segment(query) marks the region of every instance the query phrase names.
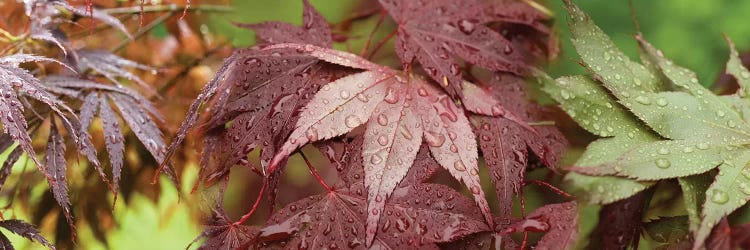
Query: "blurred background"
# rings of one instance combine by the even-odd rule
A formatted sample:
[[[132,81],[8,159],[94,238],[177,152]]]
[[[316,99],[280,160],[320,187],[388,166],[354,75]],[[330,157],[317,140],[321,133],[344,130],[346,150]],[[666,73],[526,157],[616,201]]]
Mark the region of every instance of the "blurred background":
[[[252,23],[273,20],[301,24],[302,0],[214,0],[194,1],[190,4],[198,9],[180,20],[181,11],[156,11],[144,13],[142,25],[138,12],[113,14],[124,22],[137,39],[125,45],[120,54],[129,59],[160,68],[159,73],[154,75],[143,72],[141,76],[158,89],[160,96],[151,98],[168,120],[162,125],[168,142],[174,135],[189,105],[232,49],[254,45],[254,32],[233,26],[231,22]],[[71,184],[73,206],[78,219],[79,241],[67,247],[83,249],[183,249],[202,231],[200,220],[206,208],[199,205],[205,200],[199,192],[191,192],[197,173],[201,141],[192,132],[175,160],[183,182],[179,189],[164,179],[155,185],[149,184],[156,164],[138,143],[127,143],[133,146],[126,151],[126,172],[123,177],[123,191],[113,208],[94,204],[114,200],[100,181],[74,164],[71,171],[79,171],[69,177]],[[741,52],[750,51],[750,28],[747,24],[747,15],[750,11],[750,1],[726,0],[703,1],[685,0],[633,0],[634,11],[644,37],[662,50],[667,57],[697,73],[702,84],[722,89],[731,84],[721,77],[729,51],[722,34],[731,37]],[[60,238],[61,223],[44,181],[38,173],[27,169],[34,166],[22,160],[14,168],[9,184],[20,188],[2,190],[15,193],[0,201],[0,210],[5,218],[26,219],[40,226],[44,235],[51,238]],[[632,36],[636,33],[628,1],[576,0],[577,4],[590,14],[597,24],[632,58],[637,58],[636,44]],[[335,0],[309,0],[338,30],[352,30],[352,35],[346,44],[336,44],[338,49],[359,52],[377,20],[377,16],[351,23],[345,21],[372,6],[370,1]],[[552,77],[585,73],[570,43],[566,23],[567,17],[560,1],[536,0],[548,7],[555,17],[555,23],[562,49],[558,59],[545,66]],[[255,199],[261,179],[245,168],[234,168],[224,203],[233,220],[245,213]],[[282,183],[280,203],[285,204],[324,190],[309,174],[300,156],[292,156]],[[566,162],[573,162],[591,136],[571,124],[561,123],[574,146],[567,155]],[[122,35],[102,36],[87,36],[83,27],[68,27],[77,31],[88,46],[111,49],[123,40]],[[335,172],[327,167],[328,163],[316,149],[307,146],[304,150],[326,180],[335,180]],[[529,212],[542,204],[541,200],[559,199],[531,185],[526,192]],[[581,217],[582,236],[596,224],[598,207],[592,206],[583,209],[588,216]],[[102,0],[93,2],[100,8],[138,7],[131,1]],[[0,12],[4,19],[21,5],[14,0],[1,0]],[[7,234],[20,249],[37,249],[43,247],[11,234]],[[384,64],[398,65],[387,53],[391,53],[388,44],[374,61]],[[182,0],[149,0],[145,6],[184,5]],[[260,224],[267,215],[268,208],[259,210],[252,222]],[[529,174],[530,178],[542,178],[548,174],[544,168]],[[373,40],[385,37],[391,29],[381,28]],[[388,20],[384,25],[392,28],[394,24]],[[82,4],[84,0],[74,0],[72,4]],[[213,6],[226,6],[230,8],[207,8]],[[44,140],[36,143],[43,149]]]

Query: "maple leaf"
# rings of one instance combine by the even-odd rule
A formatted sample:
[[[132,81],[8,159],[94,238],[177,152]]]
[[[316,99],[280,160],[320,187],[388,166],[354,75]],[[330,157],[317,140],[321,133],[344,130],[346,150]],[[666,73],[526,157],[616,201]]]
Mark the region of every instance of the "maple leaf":
[[[2,188],[10,175],[12,171],[13,166],[19,159],[23,152],[23,149],[20,147],[14,147],[12,151],[8,154],[7,158],[3,162],[2,168],[0,168],[0,189]],[[12,140],[5,134],[2,134],[2,145],[0,145],[0,152],[4,152],[12,144]]]
[[[256,48],[237,50],[224,63],[191,106],[185,119],[170,146],[166,158],[168,160],[197,120],[198,108],[216,93],[221,93],[208,108],[211,117],[204,126],[207,133],[204,139],[204,149],[200,175],[202,180],[207,183],[215,182],[226,174],[231,166],[245,159],[249,152],[260,146],[262,150],[261,159],[267,163],[275,153],[278,145],[277,141],[282,140],[289,134],[298,117],[296,110],[303,106],[320,86],[334,79],[340,70],[330,65],[325,64],[314,58],[292,49],[260,50]],[[259,24],[238,24],[238,26],[255,29],[260,41],[273,42],[302,42],[328,46],[332,44],[327,21],[305,0],[303,16],[303,27],[297,27],[277,22],[270,22]],[[225,129],[225,123],[232,121],[233,126]],[[268,27],[280,27],[272,30]]]
[[[0,100],[0,110],[3,127],[5,133],[10,135],[13,140],[17,141],[24,150],[36,165],[41,169],[43,165],[36,157],[36,155],[31,145],[31,139],[26,131],[27,125],[26,119],[23,113],[24,106],[19,98],[23,95],[25,95],[42,102],[47,105],[62,118],[66,123],[70,123],[60,109],[71,110],[68,106],[53,95],[46,91],[38,79],[25,70],[17,66],[21,63],[33,61],[52,62],[63,64],[56,60],[38,56],[23,54],[14,54],[16,55],[7,56],[0,58],[0,95],[3,97]],[[19,91],[21,95],[16,92]]]
[[[45,163],[42,170],[48,178],[48,183],[55,199],[61,207],[73,234],[73,239],[75,236],[75,226],[70,209],[70,200],[68,192],[67,173],[67,166],[65,158],[65,143],[57,128],[53,119],[51,123],[50,131],[45,156]]]
[[[642,218],[647,199],[646,193],[642,192],[626,199],[622,200],[603,206],[599,213],[599,221],[595,233],[599,237],[597,241],[590,241],[590,247],[606,249],[620,249],[638,246],[638,244],[643,226]]]
[[[487,221],[491,222],[489,208],[479,183],[476,140],[464,112],[445,94],[416,75],[405,76],[386,67],[376,65],[349,53],[326,49],[310,45],[282,44],[275,47],[288,47],[308,51],[314,56],[330,62],[369,70],[341,78],[322,87],[303,109],[294,130],[270,163],[269,171],[273,172],[279,164],[298,148],[310,142],[336,137],[366,123],[365,139],[362,154],[365,164],[365,182],[369,192],[368,201],[372,216],[368,217],[368,233],[373,231],[384,203],[395,187],[403,178],[414,161],[418,149],[424,140],[437,162],[468,187],[484,214]],[[368,234],[368,243],[374,237]]]
[[[690,234],[687,228],[688,219],[687,216],[679,216],[677,217],[665,217],[652,220],[644,224],[643,232],[650,236],[653,242],[657,242],[656,246],[662,249],[669,247],[676,247],[680,249],[690,248]]]
[[[597,131],[602,136],[614,134],[616,140],[624,127],[632,130],[634,122],[653,130],[658,136],[648,133],[648,140],[632,140],[627,144],[617,146],[604,144],[590,145],[587,151],[599,152],[608,151],[594,166],[571,168],[577,172],[592,175],[622,176],[641,181],[681,178],[683,193],[688,194],[686,201],[702,203],[702,211],[698,212],[695,204],[686,203],[691,221],[691,230],[694,236],[693,248],[702,248],[713,227],[723,217],[747,202],[750,189],[748,185],[750,174],[747,164],[750,159],[750,153],[743,147],[750,142],[746,111],[748,106],[744,95],[717,96],[698,83],[695,73],[676,65],[643,39],[640,35],[636,36],[642,51],[643,65],[631,61],[618,50],[589,17],[570,1],[564,1],[571,16],[571,28],[574,44],[586,66],[619,103],[626,107],[640,122],[619,112],[603,114],[607,126],[611,124],[618,126],[607,127],[599,123],[600,117],[593,115],[580,119],[584,127],[590,123],[593,131]],[[683,177],[704,173],[714,169],[719,171],[706,191],[705,200],[698,200],[699,196],[693,195],[690,187],[698,187]],[[735,49],[731,46],[729,74],[735,75],[741,85],[750,79],[750,73],[740,65]],[[558,100],[578,98],[596,100],[589,94],[574,96],[560,92]],[[634,132],[626,135],[631,139],[643,136]],[[566,87],[564,83],[547,81],[558,87]]]
[[[442,85],[451,96],[460,96],[463,82],[460,66],[452,57],[457,56],[468,62],[493,71],[499,71],[523,74],[527,67],[521,54],[515,49],[510,41],[483,24],[494,21],[508,21],[522,23],[529,23],[521,17],[531,11],[524,11],[520,14],[505,12],[485,12],[489,7],[488,3],[475,0],[457,2],[444,0],[430,1],[380,0],[381,4],[398,24],[398,32],[395,44],[396,51],[403,64],[410,64],[415,60],[419,61],[429,76]],[[498,7],[493,9],[505,9],[506,5],[498,3]]]
[[[366,237],[370,233],[366,231],[365,216],[370,216],[367,200],[362,191],[365,186],[365,176],[364,160],[359,154],[363,149],[364,137],[360,136],[350,142],[328,141],[319,146],[328,150],[331,159],[347,165],[339,173],[341,183],[336,185],[340,187],[325,194],[314,196],[289,204],[270,218],[259,236],[262,244],[279,243],[286,246],[305,248],[342,247],[358,248],[364,246]],[[415,163],[404,179],[389,198],[382,211],[382,218],[375,227],[377,231],[371,247],[393,249],[416,247],[430,249],[436,249],[435,243],[452,241],[474,233],[490,230],[484,222],[480,211],[465,197],[451,188],[439,184],[423,183],[435,170],[435,164],[430,158],[427,148],[420,150],[418,159],[424,160],[424,164]]]
[[[475,126],[474,130],[478,137],[483,156],[488,165],[500,204],[500,217],[505,220],[510,219],[514,196],[520,195],[521,189],[524,185],[525,175],[528,159],[528,149],[530,149],[544,161],[546,165],[554,169],[558,164],[558,160],[567,145],[567,141],[559,131],[552,126],[532,128],[526,124],[547,118],[540,106],[528,102],[525,98],[523,85],[525,85],[523,79],[509,74],[497,74],[492,79],[489,85],[491,89],[487,90],[480,87],[474,90],[468,87],[464,88],[465,96],[473,96],[469,99],[479,100],[489,107],[477,108],[473,110],[492,110],[495,117],[487,116],[473,116]],[[472,102],[466,101],[465,105],[467,109],[472,110]],[[493,100],[492,96],[496,97],[496,103],[486,100]]]
[[[248,249],[255,244],[255,239],[261,230],[258,227],[241,225],[235,223],[229,219],[223,207],[223,198],[226,187],[227,180],[225,177],[224,182],[216,193],[216,199],[214,207],[211,209],[212,216],[205,221],[205,229],[187,248],[194,243],[205,238],[205,242],[197,249],[224,249],[228,250],[239,249]]]
[[[95,50],[81,49],[76,51],[77,58],[76,58],[75,62],[80,71],[92,70],[102,75],[115,84],[119,84],[118,78],[124,78],[136,83],[150,94],[155,94],[155,90],[150,85],[134,74],[124,68],[132,68],[144,70],[148,70],[154,73],[157,71],[154,68],[123,58],[104,50]]]
[[[0,221],[0,227],[4,228],[9,231],[18,235],[26,238],[30,240],[38,242],[49,248],[54,250],[56,248],[45,238],[44,238],[36,227],[21,220],[12,219],[10,220],[4,220]],[[0,247],[11,250],[14,249],[10,241],[4,234],[0,233]]]
[[[52,92],[60,93],[74,98],[83,99],[79,114],[80,124],[75,131],[79,131],[81,142],[86,142],[87,146],[78,148],[94,151],[84,153],[94,165],[103,180],[109,185],[110,183],[100,166],[96,157],[95,148],[91,145],[88,130],[97,111],[101,119],[105,143],[112,169],[112,189],[116,199],[119,188],[119,183],[123,164],[124,138],[120,123],[112,106],[113,105],[117,108],[122,118],[157,161],[162,161],[166,146],[162,139],[161,132],[153,118],[159,121],[164,120],[156,108],[143,96],[125,87],[108,85],[89,80],[66,76],[53,75],[47,76],[44,80],[45,87]],[[177,183],[174,170],[170,168],[167,172],[167,176]]]

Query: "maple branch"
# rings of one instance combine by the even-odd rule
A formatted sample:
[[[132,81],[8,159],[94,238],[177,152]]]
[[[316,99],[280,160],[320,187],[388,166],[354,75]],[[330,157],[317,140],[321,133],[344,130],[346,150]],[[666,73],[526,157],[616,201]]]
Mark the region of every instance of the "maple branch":
[[[138,13],[161,12],[169,12],[188,11],[193,12],[197,11],[214,12],[231,12],[234,10],[230,6],[222,5],[208,5],[208,4],[193,6],[185,6],[174,4],[168,4],[164,5],[157,5],[143,6],[141,9],[141,6],[114,8],[106,9],[102,10],[104,13],[112,15],[115,14],[133,14]]]
[[[538,180],[532,180],[526,183],[527,184],[534,184],[540,186],[545,187],[558,194],[559,195],[560,195],[567,198],[572,198],[574,197],[570,194],[546,182]]]
[[[227,43],[223,42],[214,48],[208,51],[200,58],[195,59],[191,62],[179,73],[173,78],[163,85],[157,90],[158,96],[162,96],[173,87],[174,87],[178,80],[184,77],[189,73],[191,69],[199,65],[206,59],[210,57],[214,54],[221,50]]]
[[[327,184],[318,173],[304,153],[300,149],[299,152],[302,157],[307,165],[309,170],[311,173],[317,180],[328,192],[332,192],[332,190],[328,184],[327,186]]]
[[[397,30],[395,30],[392,32],[377,44],[373,51],[371,53],[367,58],[370,59],[374,56],[381,47],[397,33]]]
[[[261,188],[255,201],[250,211],[244,215],[237,221],[233,223],[233,225],[238,226],[245,223],[254,213],[259,205],[259,204],[263,197],[267,184],[267,179],[265,178],[264,177]]]
[[[364,46],[360,52],[360,57],[364,57],[371,43],[373,37],[376,32],[379,28],[383,22],[385,17],[385,13],[382,9],[380,12],[380,16],[375,26],[371,31],[368,36],[368,38]]]
[[[160,16],[156,19],[147,25],[138,30],[138,32],[133,35],[131,39],[125,39],[120,42],[116,47],[112,49],[112,53],[117,52],[123,49],[130,43],[136,40],[144,35],[153,29],[160,24],[164,22],[169,18],[173,16],[175,12],[169,12]]]

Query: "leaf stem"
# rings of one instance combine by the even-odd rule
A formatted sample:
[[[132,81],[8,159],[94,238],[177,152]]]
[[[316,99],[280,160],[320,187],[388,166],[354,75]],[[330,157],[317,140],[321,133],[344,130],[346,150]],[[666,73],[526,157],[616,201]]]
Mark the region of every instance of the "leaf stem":
[[[385,17],[385,12],[381,9],[379,18],[377,22],[374,27],[369,34],[365,44],[361,51],[360,52],[360,57],[364,57],[371,43],[373,37],[376,32],[379,28],[383,22]]]
[[[333,191],[332,190],[318,173],[304,153],[300,149],[299,152],[302,157],[307,165],[310,172],[317,180],[329,193]]]
[[[558,194],[559,195],[560,195],[567,198],[572,198],[574,197],[570,194],[546,182],[538,180],[532,180],[526,183],[527,184],[534,184],[543,187],[545,187]]]
[[[185,6],[174,4],[167,4],[163,5],[158,5],[142,6],[144,7],[138,6],[115,8],[106,9],[102,10],[103,12],[111,15],[116,14],[134,14],[138,13],[161,12],[166,12],[189,11],[194,12],[194,11],[217,12],[231,12],[234,10],[230,6],[222,5],[208,5],[208,4],[193,6]]]
[[[398,30],[395,30],[392,32],[382,40],[378,43],[371,53],[367,58],[370,59],[377,53],[382,46],[396,34]]]
[[[264,178],[262,184],[261,188],[255,201],[250,211],[244,215],[237,221],[232,225],[238,226],[245,223],[254,213],[257,209],[263,197],[267,184],[267,178]]]

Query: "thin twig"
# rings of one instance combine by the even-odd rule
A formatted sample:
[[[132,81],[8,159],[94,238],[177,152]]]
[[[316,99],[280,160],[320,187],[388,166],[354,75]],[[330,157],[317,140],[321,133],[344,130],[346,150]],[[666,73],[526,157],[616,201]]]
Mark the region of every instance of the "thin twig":
[[[120,42],[116,47],[112,49],[112,52],[117,52],[125,48],[129,43],[134,41],[141,37],[156,27],[160,24],[164,22],[169,18],[173,16],[175,12],[167,12],[156,19],[147,25],[140,29],[132,36],[132,40],[130,39],[126,39]]]
[[[221,50],[228,43],[222,43],[205,53],[201,58],[198,58],[189,63],[183,70],[174,77],[160,87],[157,91],[158,95],[161,96],[165,95],[166,93],[174,87],[178,80],[188,75],[188,74],[192,68],[197,66],[201,64],[205,59],[210,58],[214,54]]]
[[[142,10],[139,6],[115,8],[106,9],[102,10],[103,12],[111,15],[116,14],[133,14],[138,13],[161,12],[171,12],[184,11],[193,12],[197,11],[210,12],[232,12],[233,10],[232,6],[220,5],[209,5],[185,6],[174,4],[168,4],[164,5],[157,5],[143,6]]]
[[[633,23],[636,30],[636,33],[640,33],[640,27],[638,22],[633,2],[632,0],[628,0],[629,7],[632,20]]]

